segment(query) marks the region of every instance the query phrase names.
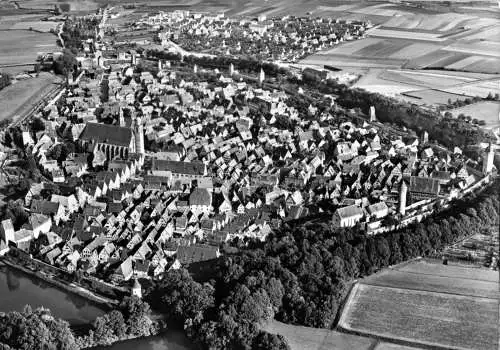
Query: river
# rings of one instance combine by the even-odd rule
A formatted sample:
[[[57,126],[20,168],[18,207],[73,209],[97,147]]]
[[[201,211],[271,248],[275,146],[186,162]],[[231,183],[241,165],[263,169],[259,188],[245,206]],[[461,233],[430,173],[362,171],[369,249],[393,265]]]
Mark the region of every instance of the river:
[[[97,305],[81,297],[57,288],[40,279],[27,275],[20,271],[0,263],[0,311],[6,312],[11,311],[22,311],[25,305],[29,304],[34,308],[40,306],[48,307],[54,316],[67,320],[71,325],[81,325],[93,322],[95,318],[105,313]],[[185,336],[181,330],[170,330],[164,334],[147,338],[131,340],[117,343],[110,347],[100,347],[95,349],[111,350],[193,350],[194,346]]]

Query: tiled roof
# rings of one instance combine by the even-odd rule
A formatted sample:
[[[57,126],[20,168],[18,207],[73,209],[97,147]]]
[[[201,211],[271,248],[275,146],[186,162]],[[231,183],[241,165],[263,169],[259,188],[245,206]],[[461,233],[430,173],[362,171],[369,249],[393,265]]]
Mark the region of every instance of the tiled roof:
[[[432,178],[428,177],[410,176],[410,185],[409,187],[411,192],[416,192],[432,194],[436,195],[440,192],[440,187],[439,180]]]
[[[87,123],[85,128],[79,138],[84,141],[93,141],[99,143],[104,143],[112,145],[123,146],[129,146],[131,142],[132,138],[132,131],[130,128],[107,124],[97,123]]]
[[[348,218],[357,216],[361,216],[364,214],[363,213],[362,209],[355,205],[351,205],[349,206],[344,207],[337,209],[337,211],[338,215],[342,218]]]
[[[205,171],[205,165],[200,162],[189,162],[175,161],[154,159],[152,163],[152,170],[161,171],[170,171],[175,174],[200,175],[204,175]]]

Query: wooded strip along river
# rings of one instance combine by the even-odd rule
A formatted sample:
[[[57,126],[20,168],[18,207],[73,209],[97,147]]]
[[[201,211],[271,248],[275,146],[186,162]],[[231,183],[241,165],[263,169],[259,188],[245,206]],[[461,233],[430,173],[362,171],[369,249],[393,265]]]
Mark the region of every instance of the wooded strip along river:
[[[67,320],[72,325],[78,326],[93,322],[95,318],[105,313],[99,306],[81,297],[57,288],[40,279],[29,276],[19,270],[0,264],[0,311],[6,312],[11,311],[22,311],[25,305],[29,304],[34,308],[41,306],[49,308],[54,316]],[[196,347],[188,340],[180,330],[169,330],[164,334],[147,338],[131,340],[117,343],[110,347],[101,347],[95,349],[112,350],[191,350]]]

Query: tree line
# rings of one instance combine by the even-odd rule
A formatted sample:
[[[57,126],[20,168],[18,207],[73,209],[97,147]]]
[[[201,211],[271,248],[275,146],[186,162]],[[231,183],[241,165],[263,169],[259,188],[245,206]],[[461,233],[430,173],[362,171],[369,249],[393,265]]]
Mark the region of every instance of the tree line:
[[[105,346],[117,341],[137,337],[149,336],[156,333],[163,326],[152,320],[149,304],[136,297],[126,297],[117,308],[97,318],[92,324],[88,333],[82,336],[76,336],[67,321],[54,317],[47,308],[38,308],[34,310],[28,305],[20,312],[14,311],[0,314],[0,350],[31,350],[35,349],[50,350],[76,350],[98,346]]]
[[[499,223],[499,182],[475,198],[456,201],[452,207],[434,216],[400,230],[369,237],[353,229],[335,229],[328,223],[285,224],[284,228],[270,235],[265,243],[250,241],[234,254],[227,254],[216,262],[213,275],[206,281],[195,281],[186,270],[169,271],[163,280],[157,283],[147,291],[147,299],[153,308],[165,314],[169,320],[182,325],[189,337],[208,349],[266,349],[270,348],[287,349],[288,345],[283,338],[261,332],[258,325],[266,320],[274,318],[286,323],[315,327],[330,328],[334,326],[336,315],[353,279],[369,275],[382,268],[420,256],[433,255],[451,243]]]

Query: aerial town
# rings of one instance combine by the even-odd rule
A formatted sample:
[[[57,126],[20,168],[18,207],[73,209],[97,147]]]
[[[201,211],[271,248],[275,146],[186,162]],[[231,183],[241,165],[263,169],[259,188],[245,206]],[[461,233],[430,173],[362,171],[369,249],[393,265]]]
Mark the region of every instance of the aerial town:
[[[112,302],[115,295],[129,294],[142,299],[146,285],[160,281],[171,272],[213,261],[258,242],[262,244],[282,230],[309,220],[326,220],[329,229],[362,235],[364,241],[413,226],[453,208],[453,204],[479,195],[496,181],[495,151],[497,146],[491,141],[481,144],[479,159],[471,159],[461,147],[444,147],[424,129],[417,131],[379,121],[377,107],[371,105],[367,113],[340,105],[335,94],[325,94],[304,83],[310,74],[323,83],[332,77],[331,69],[299,68],[288,65],[318,51],[349,41],[362,39],[371,22],[293,16],[244,18],[182,10],[152,14],[126,27],[111,27],[107,21],[117,16],[109,7],[84,19],[97,25],[77,41],[79,48],[74,66],[65,71],[65,82],[61,89],[47,100],[30,117],[17,121],[10,131],[1,131],[3,175],[10,180],[9,164],[22,164],[12,188],[23,188],[23,194],[15,203],[25,219],[5,218],[0,222],[0,254],[32,270],[40,271],[47,277],[62,281],[69,276],[77,276],[68,283],[87,289],[93,298]],[[146,46],[154,44],[155,50],[141,48],[140,42],[119,39],[128,31],[147,34]],[[63,53],[37,63],[37,70],[65,60]],[[226,66],[202,64],[220,55],[228,59]],[[253,70],[237,63],[249,57],[261,63]],[[491,268],[496,268],[498,252],[489,255]]]

